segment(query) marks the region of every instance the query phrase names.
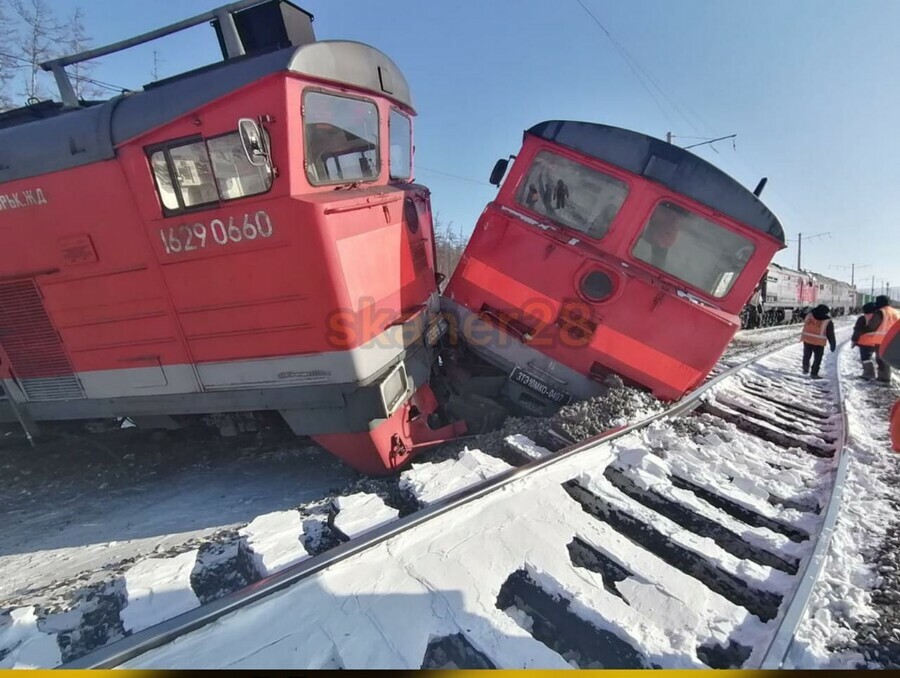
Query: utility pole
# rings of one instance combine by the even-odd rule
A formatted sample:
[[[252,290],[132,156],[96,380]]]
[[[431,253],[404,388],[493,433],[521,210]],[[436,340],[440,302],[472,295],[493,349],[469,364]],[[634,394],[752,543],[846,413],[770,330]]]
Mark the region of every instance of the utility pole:
[[[855,287],[855,271],[856,267],[861,269],[870,267],[870,265],[858,265],[852,262],[849,266],[845,265],[832,265],[828,268],[844,269],[845,271],[848,266],[851,270],[851,287]]]
[[[666,133],[666,139],[667,143],[672,144],[673,135],[670,131]]]
[[[798,242],[797,263],[797,270],[802,272],[801,263],[802,240],[809,240],[817,238],[826,236],[830,236],[830,232],[825,232],[803,237],[802,233],[798,233],[798,237],[797,238]]]

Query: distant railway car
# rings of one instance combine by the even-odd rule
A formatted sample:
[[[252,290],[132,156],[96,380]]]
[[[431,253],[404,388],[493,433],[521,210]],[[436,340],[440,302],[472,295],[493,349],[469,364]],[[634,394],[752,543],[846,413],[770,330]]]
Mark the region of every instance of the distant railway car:
[[[601,395],[612,373],[667,400],[677,399],[704,380],[740,325],[739,314],[777,251],[785,246],[782,226],[756,195],[707,162],[685,150],[636,132],[588,122],[546,121],[524,132],[524,143],[495,199],[486,206],[442,300],[467,349],[506,376],[502,391],[521,410],[544,413],[571,399]],[[491,180],[498,185],[507,166],[499,161]]]
[[[763,324],[768,325],[796,322],[802,319],[809,307],[816,305],[818,297],[817,283],[813,274],[793,270],[773,263],[768,270],[766,278],[765,295],[763,305],[764,309]]]
[[[223,48],[224,61],[91,106],[76,99],[63,69],[67,65],[144,42],[146,37],[45,64],[57,77],[64,104],[41,103],[0,115],[0,375],[13,407],[5,415],[31,421],[128,416],[140,424],[167,422],[174,416],[277,410],[296,433],[310,436],[361,471],[380,474],[398,467],[423,445],[459,432],[458,428],[434,430],[427,424],[437,405],[428,381],[441,327],[429,191],[412,182],[412,99],[403,73],[384,53],[358,42],[315,41],[310,15],[287,2],[246,0],[163,29],[156,36],[212,20]]]
[[[854,309],[854,297],[853,288],[848,284],[838,280],[820,274],[816,274],[818,287],[818,303],[827,305],[831,310],[832,317],[840,317],[849,313]]]
[[[854,287],[844,282],[819,274],[807,271],[798,271],[772,263],[757,289],[758,298],[745,308],[742,317],[745,327],[758,327],[800,322],[810,307],[820,304],[826,304],[831,308],[833,317],[839,317],[853,312],[862,306],[857,301],[857,295]]]

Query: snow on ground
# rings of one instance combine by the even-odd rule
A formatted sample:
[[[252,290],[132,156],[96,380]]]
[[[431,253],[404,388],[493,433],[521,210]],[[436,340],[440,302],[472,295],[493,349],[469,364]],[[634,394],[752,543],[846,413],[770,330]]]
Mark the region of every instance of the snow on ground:
[[[565,459],[547,471],[522,478],[478,500],[437,517],[419,529],[401,533],[364,552],[340,562],[287,589],[131,662],[128,668],[148,667],[313,668],[326,660],[347,668],[418,668],[431,639],[459,633],[499,667],[570,668],[568,661],[529,634],[517,620],[498,608],[498,593],[512,573],[525,570],[552,594],[553,582],[567,591],[581,581],[573,611],[635,646],[644,666],[655,663],[685,667],[700,666],[692,657],[694,648],[713,634],[723,637],[732,631],[747,639],[759,625],[751,615],[713,594],[704,594],[710,613],[696,629],[680,625],[677,635],[659,627],[655,615],[662,593],[651,596],[657,605],[649,605],[641,613],[604,588],[601,576],[586,569],[573,569],[567,546],[578,533],[598,544],[605,544],[603,525],[579,509],[561,485],[585,465],[600,468],[611,460],[608,448],[579,455],[578,463]],[[697,603],[697,590],[686,584],[683,603]],[[376,577],[361,577],[360,572],[378,573]]]
[[[0,669],[12,669],[39,668],[53,666],[60,662],[60,652],[55,634],[43,633],[38,627],[38,619],[32,606],[14,609],[4,618],[0,617]]]
[[[191,575],[196,562],[198,550],[186,552],[171,558],[156,559],[150,558],[138,563],[126,572],[125,579],[127,603],[120,614],[125,630],[129,632],[137,632],[199,606],[200,602],[191,588]]]
[[[845,450],[850,458],[841,511],[821,577],[815,589],[792,651],[791,660],[795,666],[803,668],[852,668],[859,663],[865,663],[865,658],[855,650],[856,627],[873,619],[878,613],[872,603],[872,590],[880,578],[871,561],[872,552],[884,539],[888,528],[900,518],[896,501],[896,488],[890,484],[892,476],[896,477],[900,460],[890,449],[888,438],[888,410],[873,410],[868,401],[872,390],[886,387],[858,379],[861,369],[857,351],[846,347],[839,357],[843,383],[850,438]]]
[[[477,450],[471,450],[466,447],[459,455],[458,459],[449,459],[436,463],[424,463],[415,465],[401,474],[400,489],[416,498],[421,505],[425,506],[452,495],[512,468],[508,463]]]
[[[216,439],[175,445],[152,441],[146,431],[123,437],[124,449],[111,450],[105,436],[87,450],[54,447],[53,443],[33,450],[0,448],[0,570],[0,606],[40,601],[40,592],[54,582],[60,585],[86,573],[109,570],[108,577],[137,559],[162,552],[244,525],[256,516],[322,498],[357,476],[353,471],[322,450],[281,446],[274,449]]]
[[[337,512],[333,522],[335,528],[346,537],[351,539],[397,519],[400,513],[397,509],[387,506],[382,498],[377,495],[363,492],[334,498],[333,503],[334,507]]]
[[[504,438],[504,443],[525,458],[533,460],[540,459],[549,456],[551,452],[545,448],[536,444],[529,438],[520,434],[514,434]]]
[[[562,485],[577,478],[607,505],[640,518],[681,546],[702,554],[725,571],[763,590],[785,592],[793,583],[784,572],[733,557],[710,540],[695,535],[627,498],[607,480],[602,471],[623,451],[607,445],[562,460],[538,473],[529,475],[325,569],[294,585],[128,663],[128,668],[315,668],[325,665],[352,668],[419,668],[430,640],[459,634],[500,668],[566,668],[577,659],[580,666],[589,658],[568,659],[531,634],[537,623],[527,610],[501,603],[501,592],[520,573],[551,597],[564,600],[569,611],[633,649],[637,666],[698,667],[697,648],[734,643],[759,649],[775,628],[634,542],[580,508]],[[402,485],[423,503],[436,501],[488,476],[480,464],[502,471],[497,460],[467,448],[457,460],[417,465],[405,473]],[[633,435],[618,441],[633,452],[621,463],[646,471],[645,482],[677,474],[677,452],[657,462],[648,453],[676,424],[658,424],[651,439]],[[752,479],[752,465],[778,459],[780,451],[768,445],[745,443],[744,474],[738,454],[722,463],[720,472],[738,477],[734,492],[750,505],[764,503]],[[610,582],[597,572],[575,564],[569,548],[576,539],[606,556],[624,571],[623,579]],[[794,460],[782,486],[815,487],[816,460]],[[731,426],[722,436],[699,436],[696,446],[712,456],[725,450],[725,442],[743,436]],[[766,370],[798,372],[798,349],[791,348],[789,356]],[[777,549],[781,544],[772,536],[765,543]],[[710,487],[719,482],[710,474],[704,480]],[[373,577],[361,577],[360,572],[378,573]]]
[[[309,554],[304,545],[304,522],[299,510],[288,510],[261,515],[239,530],[240,536],[244,538],[253,555],[254,562],[260,575],[267,576],[308,558]]]
[[[738,331],[719,362],[718,368],[735,365],[776,346],[798,342],[802,328],[802,324],[797,323],[792,325],[776,326]],[[855,321],[855,317],[842,317],[834,320],[836,332],[851,327]]]
[[[35,449],[0,444],[0,518],[5,526],[0,538],[0,663],[31,661],[41,653],[43,667],[60,662],[54,634],[41,633],[40,629],[67,633],[86,609],[55,605],[52,617],[35,617],[32,602],[46,610],[48,590],[58,599],[71,599],[78,586],[93,601],[92,586],[97,582],[109,582],[104,594],[111,606],[102,624],[118,619],[121,604],[111,605],[111,598],[124,595],[125,574],[138,575],[135,563],[151,568],[165,560],[147,556],[166,554],[201,551],[194,577],[202,566],[232,566],[238,527],[270,513],[283,514],[273,522],[244,532],[242,539],[262,574],[301,560],[309,550],[331,545],[327,515],[305,515],[285,509],[321,501],[356,478],[356,474],[328,454],[314,448],[299,450],[281,440],[277,444],[216,439],[173,438],[132,429],[112,436],[70,435]],[[504,462],[475,450],[464,450],[458,459],[415,465],[403,475],[402,487],[427,505],[510,468]],[[334,519],[335,528],[357,534],[383,521],[393,509],[383,505],[363,520],[364,508],[345,498]],[[766,339],[745,341],[758,352],[799,332],[797,327],[771,328]],[[587,421],[579,408],[572,408],[571,424],[583,428],[610,423]],[[633,404],[630,420],[642,418],[651,411],[640,403]],[[213,537],[225,539],[220,553],[202,548]],[[322,666],[340,666],[334,653],[321,657]],[[15,641],[28,627],[34,631],[27,642]],[[212,590],[204,596],[193,582],[202,601],[221,595]],[[96,603],[87,606],[91,615],[97,615]],[[85,625],[80,634],[94,633]],[[644,584],[626,585],[635,591]],[[529,451],[543,455],[541,447]]]

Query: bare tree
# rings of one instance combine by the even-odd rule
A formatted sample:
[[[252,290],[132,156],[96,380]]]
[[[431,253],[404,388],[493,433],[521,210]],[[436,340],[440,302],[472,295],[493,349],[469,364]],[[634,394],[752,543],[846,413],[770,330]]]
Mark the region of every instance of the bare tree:
[[[81,7],[76,7],[70,16],[65,31],[66,37],[63,43],[68,54],[75,54],[88,50],[91,45],[91,38],[87,36],[84,26],[84,13]],[[80,62],[70,66],[69,71],[76,95],[80,100],[88,97],[97,98],[104,96],[104,90],[91,81],[90,76],[97,63],[93,62]]]
[[[43,84],[45,74],[41,71],[40,64],[58,55],[57,49],[63,36],[63,30],[46,0],[12,0],[12,7],[23,24],[17,44],[19,55],[27,71],[24,81],[22,94],[28,98],[41,98],[45,91]]]
[[[451,222],[444,223],[439,214],[433,214],[433,228],[437,253],[437,270],[445,276],[445,281],[448,281],[460,260],[468,240],[463,235],[461,229],[457,231]]]
[[[16,41],[16,30],[10,15],[6,13],[6,5],[5,0],[0,0],[0,111],[6,110],[13,107],[14,96],[11,90],[18,66],[15,51],[12,47]]]

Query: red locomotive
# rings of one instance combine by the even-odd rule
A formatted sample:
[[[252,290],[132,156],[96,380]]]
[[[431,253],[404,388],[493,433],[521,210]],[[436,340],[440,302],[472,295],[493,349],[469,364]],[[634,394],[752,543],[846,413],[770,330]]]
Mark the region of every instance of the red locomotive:
[[[616,373],[627,383],[647,388],[661,399],[675,400],[704,380],[740,326],[739,314],[776,252],[785,246],[783,227],[758,198],[758,192],[751,192],[705,161],[677,147],[639,133],[599,124],[570,121],[547,121],[526,130],[523,145],[494,201],[485,208],[442,299],[466,345],[474,354],[508,376],[502,391],[520,409],[541,414],[571,400],[603,394],[606,377]],[[500,160],[490,180],[499,186],[509,162]]]
[[[396,468],[421,444],[456,434],[458,426],[434,431],[426,423],[438,405],[428,383],[441,327],[429,191],[412,182],[412,102],[405,76],[385,54],[359,42],[315,41],[310,14],[283,0],[246,0],[125,42],[44,64],[56,77],[64,102],[33,105],[0,115],[0,372],[13,412],[22,422],[125,416],[156,425],[175,415],[277,410],[297,434],[309,435],[362,472],[379,473]],[[100,56],[207,21],[213,22],[223,49],[224,62],[147,86],[144,90],[93,104],[76,100],[64,66]]]

